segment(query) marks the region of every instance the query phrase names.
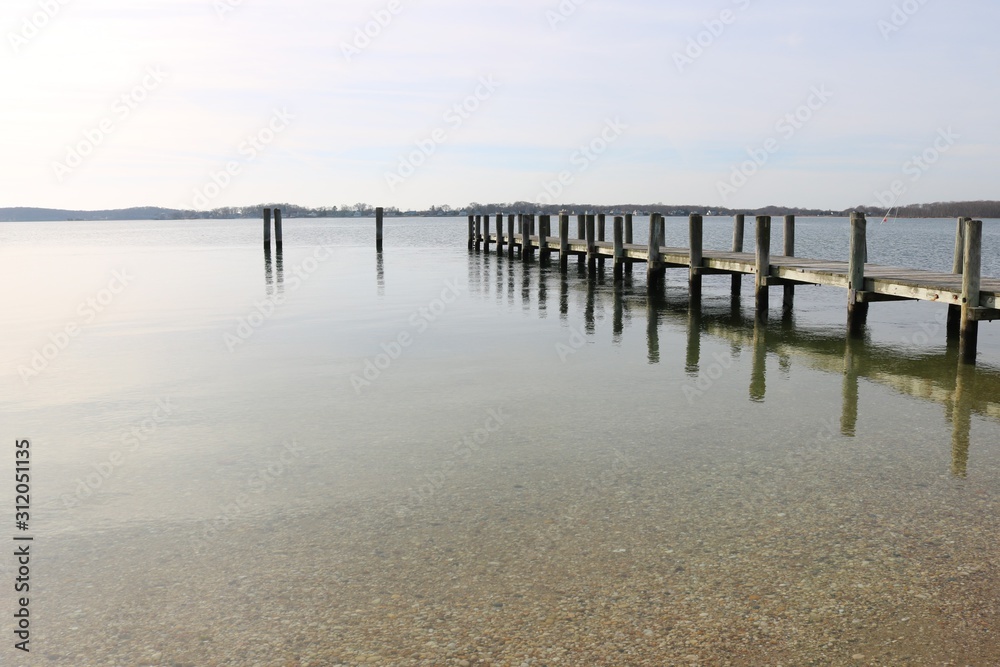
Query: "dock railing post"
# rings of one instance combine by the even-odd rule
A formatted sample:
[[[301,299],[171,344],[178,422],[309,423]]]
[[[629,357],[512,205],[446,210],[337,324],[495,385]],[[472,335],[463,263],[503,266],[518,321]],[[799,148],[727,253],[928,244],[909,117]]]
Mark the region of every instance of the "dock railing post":
[[[383,207],[377,207],[375,210],[376,234],[376,249],[379,253],[383,251],[383,223],[384,211]],[[275,221],[277,230],[280,226],[280,214],[276,209],[276,216]],[[280,239],[280,232],[277,237]]]
[[[587,255],[588,272],[593,275],[596,270],[597,263],[595,229],[595,216],[592,214],[586,214],[586,233]]]
[[[271,244],[271,208],[263,208],[263,245],[269,252]]]
[[[691,214],[689,218],[689,300],[694,303],[698,302],[701,298],[702,290],[703,240],[703,219],[701,215]]]
[[[783,243],[783,255],[787,257],[794,257],[795,252],[794,248],[795,244],[795,215],[786,215],[784,218]],[[793,310],[795,285],[785,285],[783,288],[783,315],[786,317],[790,316]]]
[[[957,220],[953,261],[953,274],[963,274],[966,221],[970,219],[966,217],[959,217]],[[946,331],[948,340],[957,340],[960,334],[961,324],[961,304],[950,304],[948,308]]]
[[[560,254],[560,270],[565,273],[568,268],[569,238],[569,216],[567,212],[563,211],[559,215],[559,232]]]
[[[978,336],[978,321],[975,313],[980,304],[982,220],[965,220],[965,227],[962,298],[959,355],[962,364],[976,364]]]
[[[851,234],[848,282],[848,334],[857,337],[863,333],[869,304],[863,301],[865,260],[867,256],[867,242],[866,233],[867,221],[863,212],[851,212]]]
[[[283,243],[282,236],[282,213],[280,208],[274,208],[274,222],[275,244],[275,248],[277,252],[281,252]]]
[[[768,317],[769,302],[768,281],[770,269],[771,216],[756,216],[756,262],[755,285],[755,302],[756,320],[761,321],[766,321]]]
[[[735,253],[744,251],[744,238],[745,214],[738,214],[734,216],[734,224],[732,250]],[[734,273],[731,278],[731,296],[734,301],[738,301],[741,295],[742,281],[742,274],[738,273]]]
[[[633,244],[633,213],[629,213],[625,215],[624,228],[624,244]],[[624,271],[627,275],[632,273],[632,262],[626,260],[624,263]]]
[[[623,276],[625,260],[624,253],[624,217],[615,215],[613,223],[613,257],[613,273],[615,282],[621,280]]]

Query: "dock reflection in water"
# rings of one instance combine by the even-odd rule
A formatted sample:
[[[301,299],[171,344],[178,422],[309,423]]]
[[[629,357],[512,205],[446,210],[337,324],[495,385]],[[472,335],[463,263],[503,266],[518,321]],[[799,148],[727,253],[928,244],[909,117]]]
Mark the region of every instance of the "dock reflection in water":
[[[557,285],[560,319],[573,327],[581,326],[588,336],[597,336],[606,308],[612,311],[611,343],[621,346],[623,334],[633,323],[636,302],[643,304],[648,364],[682,364],[685,375],[696,380],[715,360],[703,363],[702,352],[705,341],[728,342],[732,359],[736,359],[746,350],[752,359],[746,398],[758,404],[767,400],[767,361],[772,357],[786,376],[795,365],[842,377],[839,431],[843,437],[854,437],[865,414],[860,391],[862,380],[889,388],[902,395],[941,405],[952,427],[951,473],[961,479],[967,475],[973,415],[1000,421],[1000,369],[982,363],[975,367],[960,364],[957,344],[949,344],[943,353],[888,345],[872,341],[870,337],[852,338],[842,332],[797,325],[794,314],[785,312],[782,318],[767,325],[744,311],[739,300],[727,300],[725,307],[716,301],[705,307],[700,301],[647,292],[644,283],[627,275],[617,282],[604,273],[589,274],[581,268],[565,273],[548,261],[527,269],[517,262],[500,261],[495,268],[496,297],[499,302],[506,287],[509,306],[515,302],[515,282],[519,277],[521,310],[546,318],[549,290]],[[661,330],[672,325],[687,332],[683,357],[666,356],[661,350]],[[487,255],[469,259],[485,275],[494,274],[492,258]],[[575,319],[573,301],[580,305]]]

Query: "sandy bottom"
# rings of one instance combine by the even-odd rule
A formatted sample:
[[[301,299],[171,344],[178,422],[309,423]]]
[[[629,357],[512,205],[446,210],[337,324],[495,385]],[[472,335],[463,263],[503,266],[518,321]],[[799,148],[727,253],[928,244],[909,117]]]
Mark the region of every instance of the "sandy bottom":
[[[894,467],[891,485],[885,481],[884,451],[852,440],[853,466],[843,465],[843,451],[750,450],[719,462],[715,445],[674,454],[624,447],[560,469],[488,458],[458,469],[448,482],[419,500],[405,489],[334,501],[311,510],[238,517],[209,542],[193,543],[191,525],[124,528],[102,534],[69,534],[40,539],[34,665],[211,666],[462,665],[1000,665],[1000,552],[996,482],[948,476],[946,450],[941,473],[930,476],[916,461],[911,469]]]

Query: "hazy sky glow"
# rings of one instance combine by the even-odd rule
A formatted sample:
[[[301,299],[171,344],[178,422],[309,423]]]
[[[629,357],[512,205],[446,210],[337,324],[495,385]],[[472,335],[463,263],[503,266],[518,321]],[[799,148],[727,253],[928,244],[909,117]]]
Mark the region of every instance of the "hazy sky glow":
[[[993,0],[846,0],[818,3],[784,0],[718,0],[697,3],[666,0],[393,0],[324,2],[303,0],[5,0],[0,8],[3,141],[0,205],[90,209],[150,205],[202,209],[275,200],[322,207],[360,202],[405,208],[516,200],[593,203],[658,202],[754,207],[772,204],[835,208],[877,203],[876,192],[900,191],[898,203],[1000,198],[998,191],[1000,66],[1000,6]]]

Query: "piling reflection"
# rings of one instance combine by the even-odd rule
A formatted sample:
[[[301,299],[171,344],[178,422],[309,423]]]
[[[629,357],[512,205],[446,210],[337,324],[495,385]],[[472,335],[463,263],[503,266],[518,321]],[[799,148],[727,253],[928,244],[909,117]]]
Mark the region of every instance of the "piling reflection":
[[[283,260],[283,253],[282,246],[278,245],[276,249],[275,256],[276,282],[277,293],[279,296],[284,294]]]
[[[797,365],[838,377],[840,384],[841,406],[831,407],[834,424],[839,412],[839,430],[842,437],[856,437],[865,427],[865,406],[859,393],[862,380],[889,388],[903,395],[940,404],[951,427],[952,475],[963,479],[968,472],[971,427],[976,418],[1000,420],[1000,370],[983,364],[972,366],[959,364],[958,348],[951,344],[939,352],[918,353],[871,340],[864,329],[861,337],[849,337],[840,329],[826,330],[799,326],[791,314],[771,323],[757,319],[753,310],[742,308],[740,303],[726,300],[726,307],[711,299],[699,306],[691,306],[686,294],[682,297],[670,291],[648,291],[644,281],[625,278],[609,282],[601,272],[590,273],[585,269],[563,273],[556,262],[545,268],[499,258],[494,279],[499,300],[505,277],[509,304],[514,302],[516,275],[520,275],[522,307],[529,312],[533,295],[537,292],[539,318],[546,316],[549,280],[558,280],[559,318],[573,325],[581,320],[587,335],[597,335],[597,322],[606,307],[612,309],[611,342],[616,345],[626,344],[631,323],[630,304],[644,304],[646,355],[648,364],[675,364],[688,377],[698,380],[709,362],[705,347],[727,343],[734,363],[746,349],[751,355],[745,364],[736,364],[725,382],[743,377],[747,400],[758,403],[767,401],[769,363],[785,376]],[[684,352],[663,356],[665,330],[679,332],[684,340]],[[494,276],[493,264],[479,255],[469,260],[478,267],[479,276]],[[481,278],[469,278],[474,290],[486,294]]]

